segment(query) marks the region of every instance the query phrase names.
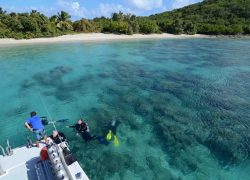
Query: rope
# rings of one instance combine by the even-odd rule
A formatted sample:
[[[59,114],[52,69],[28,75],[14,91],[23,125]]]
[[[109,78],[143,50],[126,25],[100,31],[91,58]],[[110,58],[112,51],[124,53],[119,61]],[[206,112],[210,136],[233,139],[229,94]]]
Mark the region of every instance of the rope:
[[[63,142],[61,138],[60,137],[59,132],[56,127],[55,123],[52,118],[51,114],[48,109],[46,105],[44,100],[43,99],[39,90],[38,91],[38,92],[40,100],[41,101],[43,106],[46,111],[47,115],[48,114],[50,121],[52,124],[54,128],[54,131],[55,129],[58,133],[59,139],[61,143]]]
[[[43,99],[42,99],[40,91],[37,92],[39,92],[39,96],[40,100],[41,101],[43,106],[46,111],[47,115],[48,113],[49,119],[52,121],[50,121],[52,124],[55,130],[57,131],[57,129],[54,121],[53,120],[51,115]]]

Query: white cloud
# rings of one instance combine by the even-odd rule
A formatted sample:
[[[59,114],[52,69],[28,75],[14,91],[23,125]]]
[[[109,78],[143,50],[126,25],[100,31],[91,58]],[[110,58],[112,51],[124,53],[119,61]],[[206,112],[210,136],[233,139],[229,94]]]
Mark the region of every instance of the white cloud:
[[[124,13],[132,13],[131,9],[127,8],[126,8],[123,6],[119,4],[107,4],[101,3],[97,8],[91,11],[91,17],[99,17],[101,16],[110,17],[112,13],[122,11]]]
[[[62,9],[61,10],[67,11],[70,15],[77,17],[81,17],[80,18],[86,17],[86,10],[85,8],[80,6],[80,3],[76,1],[66,0],[57,0],[57,2],[58,6]]]
[[[192,4],[202,1],[200,0],[174,0],[172,5],[172,9],[176,9],[179,8]]]
[[[81,5],[78,1],[68,0],[57,0],[57,4],[61,10],[63,10],[69,13],[72,17],[77,19],[82,18],[90,18],[103,16],[108,17],[110,17],[112,13],[121,11],[125,13],[132,13],[131,9],[127,8],[120,4],[109,4],[101,3],[96,7],[92,9],[87,9]]]
[[[71,5],[72,9],[78,10],[80,7],[80,6],[79,2],[73,2]]]
[[[149,10],[161,8],[163,5],[163,0],[129,0],[129,3],[135,7],[139,9],[145,10]]]

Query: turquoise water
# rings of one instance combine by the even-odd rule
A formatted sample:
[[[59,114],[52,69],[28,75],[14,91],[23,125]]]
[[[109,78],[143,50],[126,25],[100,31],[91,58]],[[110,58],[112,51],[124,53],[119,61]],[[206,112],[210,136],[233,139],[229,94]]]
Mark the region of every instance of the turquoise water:
[[[166,40],[96,43],[73,43],[42,45],[31,45],[0,48],[0,87],[1,91],[0,102],[1,107],[0,120],[1,133],[0,144],[4,144],[8,137],[13,146],[20,146],[26,142],[26,137],[31,135],[23,125],[30,112],[35,110],[42,116],[47,115],[46,110],[42,103],[43,100],[51,115],[55,119],[69,118],[69,123],[57,123],[57,128],[66,134],[70,145],[84,169],[91,179],[141,179],[145,180],[158,179],[249,179],[250,165],[249,157],[250,145],[250,39],[222,39],[192,39]],[[115,118],[118,122],[117,133],[120,143],[120,147],[115,147],[112,143],[106,146],[95,141],[86,143],[70,129],[64,126],[72,124],[80,117],[85,118],[89,124],[92,134],[106,134],[108,124]],[[46,126],[47,133],[51,132],[52,126]]]

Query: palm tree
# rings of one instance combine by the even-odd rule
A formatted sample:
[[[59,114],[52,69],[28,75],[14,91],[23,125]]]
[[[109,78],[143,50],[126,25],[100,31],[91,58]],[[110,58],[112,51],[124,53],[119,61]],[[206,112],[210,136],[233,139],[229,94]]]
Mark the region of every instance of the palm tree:
[[[54,15],[49,18],[50,22],[52,22],[56,24],[58,20],[57,17],[57,15]]]
[[[0,14],[6,14],[7,12],[5,10],[4,11],[2,7],[0,7]]]
[[[60,11],[62,12],[58,13],[57,17],[59,22],[60,21],[65,21],[63,22],[67,21],[70,21],[71,16],[66,12],[65,11]]]
[[[51,23],[52,22],[56,22],[55,23],[57,27],[58,28],[63,31],[69,30],[73,30],[72,24],[70,20],[71,16],[66,12],[64,11],[60,11],[62,12],[58,13],[58,15],[55,15],[50,18]]]
[[[118,13],[113,13],[111,19],[114,21],[123,21],[125,17],[125,16],[121,11]]]

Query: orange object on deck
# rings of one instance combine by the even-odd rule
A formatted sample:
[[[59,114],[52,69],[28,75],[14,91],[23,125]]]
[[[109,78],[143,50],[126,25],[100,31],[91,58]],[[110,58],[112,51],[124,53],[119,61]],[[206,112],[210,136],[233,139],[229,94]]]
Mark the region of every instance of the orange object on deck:
[[[46,145],[45,148],[44,146],[40,152],[40,159],[43,160],[48,160],[49,158],[48,153]]]

